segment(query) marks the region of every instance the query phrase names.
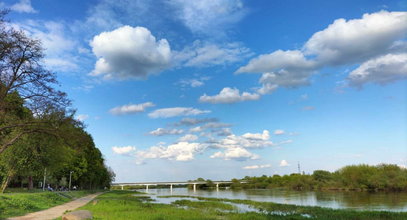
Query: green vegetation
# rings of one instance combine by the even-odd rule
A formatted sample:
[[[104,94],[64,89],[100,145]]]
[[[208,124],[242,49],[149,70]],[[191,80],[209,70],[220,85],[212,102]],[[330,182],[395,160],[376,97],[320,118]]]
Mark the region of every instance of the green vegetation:
[[[199,201],[186,200],[187,196],[183,196],[178,200],[170,204],[159,204],[148,202],[144,196],[134,196],[138,192],[122,191],[112,191],[97,197],[98,202],[96,204],[90,203],[79,209],[90,210],[94,215],[95,219],[178,219],[237,219],[241,220],[248,219],[316,219],[326,220],[330,219],[343,220],[347,219],[358,220],[390,220],[407,219],[407,213],[382,212],[372,211],[337,210],[326,208],[289,205],[266,202],[258,202],[246,200],[236,200],[211,198],[193,197]],[[244,204],[259,211],[240,212],[233,204]]]
[[[0,195],[0,219],[1,219],[13,216],[20,216],[29,213],[42,210],[47,209],[51,207],[65,203],[77,198],[82,197],[90,193],[92,193],[95,191],[73,191],[69,192],[57,192],[59,193],[51,192],[23,193],[19,193],[5,194]]]
[[[250,189],[285,188],[297,190],[347,190],[370,191],[407,191],[407,170],[396,165],[384,164],[375,166],[363,165],[353,165],[344,167],[334,172],[319,170],[314,171],[312,175],[306,175],[294,174],[281,176],[277,175],[272,176],[250,177],[246,177],[241,180],[233,179],[232,182],[231,187],[235,189],[243,188],[244,189]],[[246,183],[241,183],[242,180]]]
[[[70,106],[70,102],[64,93],[55,89],[58,84],[55,74],[48,70],[42,65],[44,55],[40,40],[28,38],[23,31],[16,30],[8,25],[5,19],[7,11],[0,11],[0,145],[0,193],[4,192],[8,186],[32,189],[50,184],[52,188],[68,187],[70,176],[72,177],[72,186],[77,186],[82,189],[94,189],[108,187],[115,176],[111,169],[105,166],[101,152],[97,149],[90,134],[86,132],[83,124],[74,118],[75,110]],[[45,177],[47,184],[42,184]]]

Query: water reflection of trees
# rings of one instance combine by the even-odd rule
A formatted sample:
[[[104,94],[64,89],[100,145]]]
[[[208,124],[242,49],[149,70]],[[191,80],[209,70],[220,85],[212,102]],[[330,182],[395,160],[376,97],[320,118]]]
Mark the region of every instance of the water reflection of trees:
[[[350,191],[346,192],[328,192],[322,191],[320,192],[316,192],[315,195],[317,200],[323,202],[339,202],[340,206],[349,207],[380,207],[394,209],[404,209],[407,205],[407,193],[397,193],[391,192],[393,193],[377,192],[354,192]]]

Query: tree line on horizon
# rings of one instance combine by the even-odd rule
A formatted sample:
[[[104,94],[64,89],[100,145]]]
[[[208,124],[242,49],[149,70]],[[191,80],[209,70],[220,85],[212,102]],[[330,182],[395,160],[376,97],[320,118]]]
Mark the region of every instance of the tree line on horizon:
[[[311,174],[300,174],[296,173],[281,176],[279,175],[268,176],[264,175],[260,177],[251,177],[247,176],[241,180],[233,179],[232,181],[231,188],[238,189],[262,189],[283,188],[297,190],[344,190],[367,191],[407,191],[407,169],[401,167],[393,164],[380,164],[375,166],[363,164],[359,165],[351,165],[341,168],[334,172],[331,172],[323,170],[316,170]],[[242,180],[246,182],[242,184]]]
[[[341,168],[334,172],[330,172],[325,170],[316,170],[311,174],[304,174],[294,173],[287,175],[275,175],[271,176],[263,175],[259,177],[253,177],[247,176],[241,179],[232,179],[230,184],[219,184],[223,187],[228,186],[232,189],[274,189],[278,188],[294,190],[335,190],[358,191],[385,191],[390,192],[407,191],[407,169],[394,164],[380,164],[375,166],[363,164],[358,165],[349,165]],[[207,182],[204,184],[200,184],[196,186],[199,189],[213,188],[217,186],[212,180],[208,179],[199,178],[191,181],[196,181]],[[186,187],[192,189],[192,184]]]
[[[70,175],[72,180],[72,184],[85,189],[92,189],[109,187],[115,176],[114,172],[105,165],[103,155],[95,145],[92,136],[85,131],[84,123],[74,118],[75,111],[65,93],[55,88],[59,85],[55,74],[44,67],[44,50],[39,40],[30,38],[27,34],[20,30],[13,28],[5,18],[8,12],[7,10],[0,10],[0,184],[0,192],[4,192],[7,186],[34,188],[39,187],[39,183],[45,180],[45,184],[50,184],[55,188],[59,186],[67,187]]]

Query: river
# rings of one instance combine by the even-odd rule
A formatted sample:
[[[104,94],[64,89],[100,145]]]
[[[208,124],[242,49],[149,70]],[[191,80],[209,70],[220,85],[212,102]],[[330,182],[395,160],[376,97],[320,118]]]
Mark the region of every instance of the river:
[[[147,193],[156,195],[153,197],[160,202],[160,198],[155,196],[174,195],[183,195],[234,199],[241,199],[265,202],[272,202],[284,204],[292,204],[306,206],[316,206],[333,208],[338,209],[347,208],[361,210],[374,210],[397,211],[407,211],[407,193],[394,193],[374,192],[376,193],[362,192],[320,191],[297,191],[276,189],[268,190],[232,190],[228,189],[212,190],[198,190],[194,191],[186,188],[175,188],[171,191],[170,189],[149,189]],[[146,190],[138,190],[141,192],[146,192]]]

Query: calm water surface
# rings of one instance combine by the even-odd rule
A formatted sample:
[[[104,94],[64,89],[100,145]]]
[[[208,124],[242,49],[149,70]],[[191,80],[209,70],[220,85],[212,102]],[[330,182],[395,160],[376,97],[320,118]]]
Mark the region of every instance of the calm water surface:
[[[234,199],[242,199],[258,201],[272,202],[284,204],[291,204],[307,206],[317,206],[333,208],[348,208],[362,210],[376,210],[399,211],[407,211],[407,193],[386,193],[380,192],[376,193],[360,192],[321,192],[299,191],[282,190],[278,189],[268,190],[240,190],[220,189],[219,191],[213,190],[198,190],[194,191],[186,188],[175,188],[171,191],[170,189],[149,189],[146,193],[155,194],[154,199],[161,200],[155,196],[170,195],[183,195]],[[145,193],[147,190],[138,190]]]

